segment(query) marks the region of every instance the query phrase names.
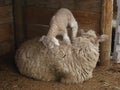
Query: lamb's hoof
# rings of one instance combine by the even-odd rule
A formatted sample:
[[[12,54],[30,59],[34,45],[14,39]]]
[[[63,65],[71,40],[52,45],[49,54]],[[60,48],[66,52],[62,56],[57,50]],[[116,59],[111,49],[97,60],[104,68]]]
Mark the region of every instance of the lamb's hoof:
[[[54,44],[57,46],[60,46],[59,42]]]

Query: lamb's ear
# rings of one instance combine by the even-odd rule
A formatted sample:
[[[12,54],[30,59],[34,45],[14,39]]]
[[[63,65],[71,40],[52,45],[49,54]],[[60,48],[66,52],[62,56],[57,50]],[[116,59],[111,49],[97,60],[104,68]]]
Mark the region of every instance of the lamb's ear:
[[[102,36],[101,34],[98,38],[98,42],[102,42],[108,39],[109,38],[108,35],[104,34]]]

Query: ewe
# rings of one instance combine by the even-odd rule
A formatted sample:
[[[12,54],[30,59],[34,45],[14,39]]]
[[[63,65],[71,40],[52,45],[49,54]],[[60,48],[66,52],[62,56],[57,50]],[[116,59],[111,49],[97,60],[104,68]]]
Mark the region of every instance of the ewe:
[[[98,37],[96,35],[94,31],[90,30],[87,32],[83,32],[80,36],[73,40],[73,44],[69,45],[68,45],[61,43],[61,45],[60,46],[56,46],[53,48],[48,48],[44,46],[42,42],[39,42],[39,39],[36,39],[30,40],[23,44],[18,50],[16,54],[16,63],[21,74],[25,75],[32,78],[45,81],[51,81],[60,80],[60,82],[65,83],[82,83],[82,82],[91,78],[92,78],[92,74],[97,62],[99,58],[99,42],[100,42],[104,41],[107,37],[106,35],[102,35]]]

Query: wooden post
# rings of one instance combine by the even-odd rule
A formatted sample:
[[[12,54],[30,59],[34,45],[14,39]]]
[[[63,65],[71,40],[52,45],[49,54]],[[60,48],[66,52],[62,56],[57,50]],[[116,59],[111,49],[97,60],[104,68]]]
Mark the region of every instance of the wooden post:
[[[108,67],[110,64],[110,59],[111,45],[111,40],[112,28],[112,24],[113,10],[113,0],[101,0],[102,2],[102,8],[101,12],[102,10],[101,15],[102,13],[101,18],[101,34],[105,34],[109,35],[109,39],[101,44],[100,47],[100,65],[106,67]]]
[[[13,0],[13,18],[14,20],[13,19],[14,23],[15,34],[14,32],[15,36],[15,46],[17,47],[25,40],[25,36],[24,23],[24,17],[23,13],[24,15],[23,10],[23,1],[25,0]]]

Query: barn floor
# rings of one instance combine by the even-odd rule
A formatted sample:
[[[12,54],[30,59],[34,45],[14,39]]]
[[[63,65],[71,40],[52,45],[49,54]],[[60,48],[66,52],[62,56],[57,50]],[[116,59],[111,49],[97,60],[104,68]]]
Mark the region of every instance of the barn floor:
[[[13,64],[13,59],[8,58],[6,59],[0,59],[0,90],[120,90],[120,65],[113,65],[110,69],[106,70],[102,69],[98,67],[97,68],[94,72],[94,78],[91,79],[87,81],[82,84],[78,84],[68,85],[62,84],[58,82],[47,82],[37,81],[30,78],[24,76],[19,73],[14,63]]]

